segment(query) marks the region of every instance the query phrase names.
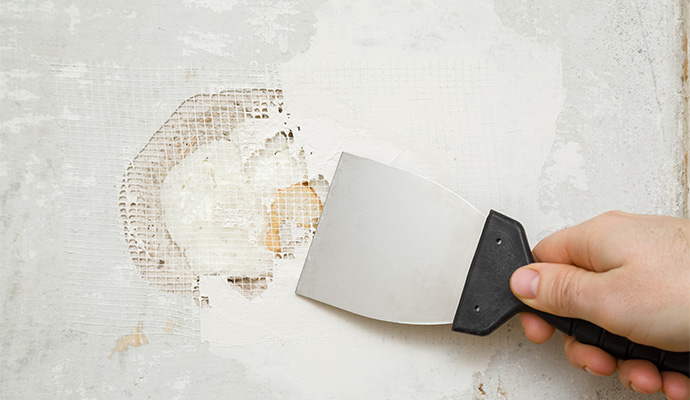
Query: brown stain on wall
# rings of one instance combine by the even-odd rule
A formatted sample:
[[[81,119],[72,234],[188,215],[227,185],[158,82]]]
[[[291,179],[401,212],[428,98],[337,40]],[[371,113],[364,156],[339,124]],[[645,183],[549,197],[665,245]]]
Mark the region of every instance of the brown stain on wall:
[[[323,207],[321,201],[313,188],[312,189],[307,181],[295,184],[284,189],[279,190],[271,206],[267,232],[264,245],[270,250],[276,253],[281,253],[284,249],[281,243],[280,230],[281,224],[291,220],[299,227],[306,227],[315,230]]]
[[[473,375],[473,389],[472,400],[508,400],[509,397],[502,380],[500,376],[489,376],[485,377],[482,372],[477,371]],[[495,390],[495,395],[490,394]],[[486,382],[484,378],[488,378]]]
[[[176,325],[172,320],[167,320],[166,324],[166,328],[163,330],[167,333],[173,333],[174,329]]]
[[[477,388],[477,389],[480,393],[482,395],[486,395],[486,393],[484,389],[483,388],[483,383],[480,383],[478,387]]]
[[[115,346],[108,357],[108,359],[112,359],[113,355],[117,352],[123,352],[127,351],[131,347],[137,347],[148,344],[150,343],[142,331],[142,324],[143,323],[139,322],[131,334],[126,335],[116,340]]]
[[[190,69],[185,72],[184,78],[185,82],[189,81],[191,78],[195,76],[195,74],[196,74],[194,69]]]
[[[473,393],[472,400],[488,400],[486,390],[484,389],[483,376],[481,372],[478,371],[473,374]]]
[[[685,52],[685,59],[683,64],[682,71],[681,75],[683,82],[687,82],[688,74],[688,36],[687,31],[684,36],[684,39],[683,48]]]

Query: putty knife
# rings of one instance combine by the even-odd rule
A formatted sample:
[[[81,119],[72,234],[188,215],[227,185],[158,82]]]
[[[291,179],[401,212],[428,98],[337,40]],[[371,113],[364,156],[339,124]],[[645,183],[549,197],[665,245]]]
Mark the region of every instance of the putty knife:
[[[612,334],[587,321],[556,316],[531,309],[514,297],[509,286],[510,277],[517,268],[533,262],[531,251],[523,228],[519,222],[494,211],[485,216],[461,197],[433,182],[414,174],[347,153],[342,153],[296,291],[300,295],[367,317],[385,321],[408,324],[452,324],[452,330],[477,335],[488,335],[517,313],[527,311],[537,314],[555,327],[582,342],[600,347],[617,358],[650,360],[662,370],[676,371],[688,375],[689,353],[669,352],[631,342],[626,338]]]

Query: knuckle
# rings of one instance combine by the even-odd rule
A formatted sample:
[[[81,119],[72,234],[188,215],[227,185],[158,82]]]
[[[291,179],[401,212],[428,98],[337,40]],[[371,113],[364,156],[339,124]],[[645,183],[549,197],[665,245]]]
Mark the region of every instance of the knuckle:
[[[551,296],[550,302],[558,311],[566,316],[573,316],[578,313],[582,294],[582,288],[580,282],[580,276],[575,269],[568,268],[560,271],[556,275],[550,292]]]
[[[620,221],[630,215],[620,210],[613,210],[605,212],[604,213],[594,218],[603,221],[611,222],[616,221]]]
[[[605,215],[609,217],[621,217],[625,215],[625,213],[619,210],[611,210],[606,212],[602,215]]]

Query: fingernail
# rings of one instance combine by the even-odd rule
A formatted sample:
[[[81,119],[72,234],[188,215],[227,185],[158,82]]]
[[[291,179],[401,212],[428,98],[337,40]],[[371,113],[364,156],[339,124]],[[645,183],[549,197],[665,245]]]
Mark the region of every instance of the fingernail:
[[[632,390],[640,394],[649,394],[645,392],[636,387],[632,382],[630,385],[630,386]]]
[[[584,369],[587,373],[597,376],[603,377],[606,376],[595,372],[592,370],[587,366],[585,366]]]
[[[536,296],[539,279],[539,275],[535,270],[528,268],[521,268],[514,273],[511,280],[512,287],[514,291],[518,296],[529,299],[535,298]]]

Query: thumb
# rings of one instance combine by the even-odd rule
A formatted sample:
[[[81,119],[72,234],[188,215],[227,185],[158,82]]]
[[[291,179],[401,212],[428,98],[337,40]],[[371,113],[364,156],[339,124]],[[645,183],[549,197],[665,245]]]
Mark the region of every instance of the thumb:
[[[513,273],[510,281],[510,285],[513,292],[522,302],[531,307],[554,315],[584,319],[596,323],[596,312],[600,308],[605,289],[602,274],[583,269],[572,265],[547,263],[535,263],[520,268]]]

